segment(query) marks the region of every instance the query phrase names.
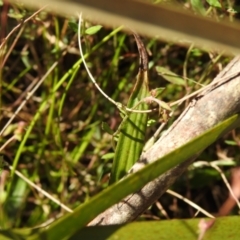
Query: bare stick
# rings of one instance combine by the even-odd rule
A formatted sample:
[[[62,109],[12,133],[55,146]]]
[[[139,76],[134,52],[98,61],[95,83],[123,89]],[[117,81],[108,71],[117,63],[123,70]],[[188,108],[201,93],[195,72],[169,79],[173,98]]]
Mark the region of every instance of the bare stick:
[[[212,167],[213,168],[218,172],[219,172],[220,176],[222,177],[223,181],[228,189],[233,198],[236,202],[238,206],[239,210],[240,208],[240,203],[238,199],[235,195],[226,177],[222,171],[217,165],[216,162],[211,162],[201,161],[196,162],[199,164],[199,163],[203,165]]]
[[[14,40],[13,43],[12,43],[10,48],[9,48],[7,53],[1,64],[1,67],[2,69],[5,64],[13,49],[20,37],[24,29],[25,28],[21,28]]]
[[[21,173],[17,170],[15,170],[15,174],[25,181],[28,184],[39,192],[43,194],[46,197],[57,204],[58,205],[64,209],[68,212],[73,212],[72,210],[62,203],[57,199],[56,199],[53,197],[51,195],[41,188],[27,178]],[[11,166],[9,166],[10,170],[11,170],[14,168]]]
[[[175,192],[171,190],[167,190],[166,192],[171,195],[177,197],[179,199],[180,199],[188,204],[199,211],[200,212],[201,212],[206,215],[206,216],[211,218],[215,218],[215,217],[199,206],[190,200]]]

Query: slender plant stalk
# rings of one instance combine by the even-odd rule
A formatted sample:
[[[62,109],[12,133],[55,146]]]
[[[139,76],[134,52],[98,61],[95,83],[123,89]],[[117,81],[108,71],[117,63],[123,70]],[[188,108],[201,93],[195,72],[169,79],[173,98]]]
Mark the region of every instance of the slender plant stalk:
[[[120,132],[118,141],[114,157],[112,170],[109,183],[111,184],[117,181],[122,178],[139,158],[142,152],[144,146],[146,129],[147,126],[148,116],[147,114],[135,113],[132,112],[127,114],[120,126],[119,132]],[[144,103],[139,104],[143,99],[149,96],[148,77],[148,58],[146,50],[139,36],[135,32],[134,35],[137,44],[140,57],[140,62],[139,71],[136,78],[136,83],[133,90],[128,102],[127,107],[128,108],[140,111],[148,110],[148,105]]]

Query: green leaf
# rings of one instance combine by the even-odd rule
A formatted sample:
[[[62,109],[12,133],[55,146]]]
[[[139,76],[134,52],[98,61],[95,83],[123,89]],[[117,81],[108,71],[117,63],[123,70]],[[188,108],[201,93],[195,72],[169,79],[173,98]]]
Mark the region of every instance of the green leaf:
[[[210,6],[219,8],[223,8],[222,7],[219,1],[217,0],[207,0],[207,2],[208,2]]]
[[[157,88],[152,90],[151,91],[151,95],[156,98],[159,98],[162,93],[166,88]]]
[[[237,146],[238,145],[235,141],[231,140],[225,140],[224,142],[228,145],[233,146]]]
[[[154,119],[148,119],[147,126],[148,127],[149,127],[156,123],[156,120]]]
[[[111,185],[85,203],[77,207],[74,212],[66,215],[56,221],[46,228],[43,228],[40,235],[38,234],[34,235],[31,239],[38,239],[43,237],[46,239],[67,239],[87,224],[99,214],[128,195],[137,191],[149,182],[164,173],[168,170],[183,162],[193,156],[197,153],[203,151],[208,146],[218,139],[225,131],[239,122],[239,115],[235,115],[226,120],[179,148],[166,155],[154,162],[146,166],[133,174],[130,175],[118,182]]]
[[[8,12],[8,17],[16,19],[23,19],[24,17],[24,15],[18,12],[15,12],[10,10],[9,14]]]
[[[106,122],[102,122],[102,129],[109,134],[112,135],[114,134],[114,132],[109,126]]]
[[[203,2],[202,0],[190,0],[192,6],[194,10],[198,12],[203,15],[205,15],[206,11],[204,7]]]
[[[198,239],[199,230],[199,222],[202,221],[198,218],[193,219],[176,219],[160,221],[147,221],[135,222],[127,224],[115,225],[101,226],[85,227],[69,238],[70,240],[87,239],[111,240],[120,239],[142,240],[149,239],[153,240],[166,239],[175,239],[177,238],[187,240]],[[238,240],[240,233],[240,228],[235,227],[239,225],[239,216],[230,216],[226,217],[220,217],[216,219],[212,227],[208,228],[203,239],[211,240],[224,239]],[[32,231],[36,233],[40,231],[40,228],[35,228],[34,231],[29,228],[22,229],[0,230],[0,240],[24,239],[31,240]],[[206,219],[206,222],[213,220]]]
[[[188,240],[199,239],[200,231],[199,224],[202,220],[198,218],[193,219],[178,219],[159,221],[149,221],[135,222],[123,225],[111,226],[102,226],[86,227],[80,231],[76,234],[69,240],[86,239],[106,239],[106,235],[108,240],[122,239],[141,240],[149,239],[153,240],[166,239],[171,239]],[[203,239],[211,240],[224,239],[228,239],[235,240],[239,239],[240,232],[240,228],[236,227],[239,225],[239,216],[232,216],[228,217],[223,217],[215,219],[207,219],[203,221],[208,222],[214,221],[213,226],[207,229]]]
[[[102,27],[101,25],[95,25],[97,26],[93,26],[85,30],[85,33],[89,35],[92,35],[98,32]]]
[[[110,160],[108,159],[113,159],[114,158],[114,154],[116,153],[106,153],[108,154],[104,154],[101,158],[101,159]]]
[[[78,24],[74,22],[69,22],[68,24],[71,29],[75,32],[77,33],[78,31]]]
[[[166,102],[159,100],[160,106],[165,109],[169,111],[173,111],[172,110]]]
[[[163,67],[157,66],[156,69],[157,73],[163,77],[164,79],[173,84],[184,86],[186,85],[186,83],[184,79],[178,75]]]

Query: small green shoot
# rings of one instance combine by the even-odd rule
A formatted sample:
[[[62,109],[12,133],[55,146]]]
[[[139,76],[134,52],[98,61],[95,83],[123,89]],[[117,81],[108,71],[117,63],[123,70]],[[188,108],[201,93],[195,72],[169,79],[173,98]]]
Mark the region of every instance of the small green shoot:
[[[150,91],[151,96],[153,96],[155,98],[159,98],[160,96],[166,88],[157,88]]]
[[[163,77],[164,79],[173,84],[179,85],[181,86],[185,86],[186,84],[185,80],[183,78],[169,70],[164,67],[157,66],[156,69],[157,73]]]
[[[68,24],[71,30],[77,33],[78,31],[78,24],[75,22],[70,21]]]
[[[94,25],[96,26],[92,26],[85,30],[85,34],[90,35],[96,34],[102,27],[101,25]],[[71,20],[68,24],[71,29],[75,32],[78,33],[78,23],[72,21]]]
[[[221,3],[217,0],[207,0],[208,4],[213,7],[219,8],[223,8],[222,7]]]
[[[113,159],[115,154],[116,153],[111,152],[111,153],[104,154],[101,158],[101,159],[108,160]]]
[[[114,132],[109,126],[106,122],[102,122],[102,129],[109,134],[112,135],[114,134]]]
[[[92,35],[97,33],[102,27],[101,25],[95,25],[97,26],[93,26],[85,30],[85,33],[89,35]]]

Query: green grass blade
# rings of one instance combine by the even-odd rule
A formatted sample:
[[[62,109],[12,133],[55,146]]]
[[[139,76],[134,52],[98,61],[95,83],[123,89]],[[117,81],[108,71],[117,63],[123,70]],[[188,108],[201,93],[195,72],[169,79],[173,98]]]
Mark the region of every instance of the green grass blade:
[[[118,141],[116,149],[109,183],[111,184],[117,181],[127,174],[128,171],[139,158],[142,152],[144,146],[145,140],[145,136],[148,118],[148,114],[136,113],[127,113],[127,116],[123,120],[119,128],[120,132]],[[140,66],[138,74],[137,74],[135,86],[129,99],[127,107],[132,108],[139,110],[147,110],[149,106],[145,103],[138,103],[150,95],[149,90],[148,83],[149,85],[148,76],[148,58],[146,50],[139,36],[134,33],[135,38],[137,43],[140,57]]]
[[[122,178],[138,159],[142,152],[145,141],[145,135],[147,124],[148,118],[147,114],[137,113],[129,113],[125,120],[120,127],[120,133],[118,141],[114,158],[112,170],[110,180],[110,184],[117,181]],[[128,105],[128,109],[133,107],[140,102],[139,101],[143,99],[149,95],[148,87],[147,72],[140,72],[137,78],[137,83],[135,88],[131,96]],[[147,110],[148,108],[147,104],[143,103],[144,104],[140,104],[137,110]]]

